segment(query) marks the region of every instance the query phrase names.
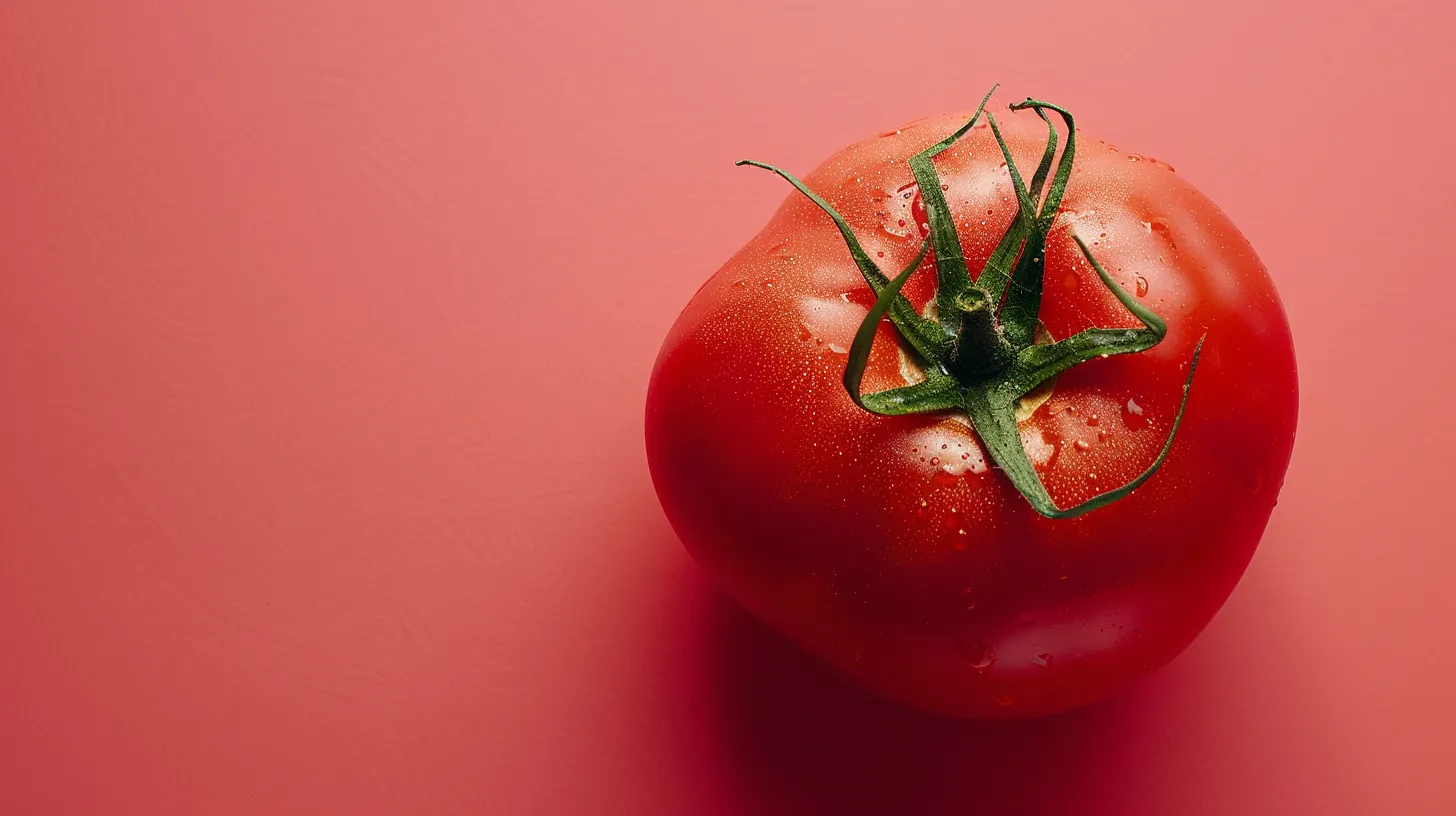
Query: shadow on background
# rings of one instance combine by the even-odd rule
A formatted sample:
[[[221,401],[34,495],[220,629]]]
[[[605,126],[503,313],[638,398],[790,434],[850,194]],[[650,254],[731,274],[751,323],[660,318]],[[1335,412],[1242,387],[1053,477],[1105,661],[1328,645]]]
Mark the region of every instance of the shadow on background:
[[[1140,714],[1137,688],[1102,704],[1055,717],[1013,723],[977,723],[927,715],[881,699],[848,683],[750,616],[719,592],[705,592],[709,679],[715,684],[724,752],[736,776],[729,786],[744,796],[743,813],[918,814],[1111,814],[1118,808],[1098,793],[1118,792],[1112,798],[1125,803],[1135,780],[1108,778],[1129,764],[1117,758],[1128,738],[1146,729],[1135,725]]]

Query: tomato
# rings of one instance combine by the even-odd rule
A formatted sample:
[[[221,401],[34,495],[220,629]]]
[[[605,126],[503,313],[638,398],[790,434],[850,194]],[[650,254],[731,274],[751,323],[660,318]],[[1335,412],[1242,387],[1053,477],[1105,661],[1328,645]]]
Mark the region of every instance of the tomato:
[[[909,160],[967,124],[968,116],[934,116],[848,147],[802,182],[839,214],[882,280],[872,289],[834,222],[811,198],[793,191],[765,228],[708,280],[671,328],[652,372],[646,407],[646,443],[653,479],[666,514],[690,553],[724,591],[766,623],[857,682],[923,710],[974,718],[1038,717],[1094,702],[1174,659],[1210,621],[1244,572],[1270,516],[1291,455],[1297,414],[1296,370],[1291,333],[1269,274],[1229,218],[1168,165],[1077,133],[1062,199],[1053,201],[1055,174],[1026,172],[1043,164],[1053,106],[997,111],[1005,154],[986,114],[932,161],[940,190],[922,190]],[[857,332],[891,278],[902,279],[907,310],[961,332],[935,348],[980,349],[934,362],[889,320],[871,321],[856,395],[945,381],[968,401],[890,417],[860,407],[845,386]],[[1001,381],[1021,362],[1098,326],[1142,341],[1077,363],[1030,389]],[[1000,300],[987,269],[1004,235],[1033,222],[1040,201],[1043,247],[1028,239]],[[950,301],[939,298],[957,246],[974,284]],[[1040,306],[1012,320],[1016,291],[1032,289],[1041,271]],[[1010,392],[1003,419],[993,422],[986,406]],[[894,400],[865,396],[867,407],[881,411]]]

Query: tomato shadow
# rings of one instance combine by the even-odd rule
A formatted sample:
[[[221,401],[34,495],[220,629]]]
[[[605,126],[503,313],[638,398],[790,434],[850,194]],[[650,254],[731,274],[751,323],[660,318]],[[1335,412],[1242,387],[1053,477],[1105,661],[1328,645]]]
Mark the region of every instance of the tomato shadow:
[[[998,816],[1120,813],[1136,786],[1115,778],[1118,768],[1127,769],[1124,744],[1140,730],[1137,688],[1105,703],[1055,717],[1012,723],[977,723],[929,715],[889,702],[850,684],[751,617],[721,594],[713,592],[707,602],[709,676],[715,688],[723,751],[729,763],[729,787],[742,796],[741,812],[811,814],[994,814]]]

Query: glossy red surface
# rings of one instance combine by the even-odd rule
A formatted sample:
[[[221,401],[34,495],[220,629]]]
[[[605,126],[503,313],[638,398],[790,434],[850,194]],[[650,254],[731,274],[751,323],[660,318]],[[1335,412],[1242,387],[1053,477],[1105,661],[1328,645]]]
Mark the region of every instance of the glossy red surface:
[[[690,551],[728,593],[772,626],[851,677],[928,711],[981,718],[1025,718],[1061,712],[1102,698],[1174,658],[1211,619],[1245,569],[1276,502],[1294,440],[1298,399],[1293,344],[1274,286],[1253,250],[1221,211],[1163,162],[1122,151],[1082,131],[1060,215],[1046,242],[1042,329],[1060,339],[1090,328],[1140,325],[1107,289],[1070,237],[1079,234],[1119,286],[1166,319],[1169,334],[1146,353],[1088,362],[1063,373],[1022,406],[1021,444],[1059,507],[1069,507],[1133,480],[1156,458],[1177,414],[1195,347],[1205,339],[1189,406],[1170,457],[1156,476],[1127,498],[1077,519],[1045,520],[1002,477],[962,413],[875,418],[851,403],[841,384],[850,345],[874,297],[829,218],[799,193],[693,297],[666,340],[649,384],[646,424],[649,465],[666,513]],[[890,275],[912,263],[922,239],[908,157],[960,127],[969,114],[922,119],[844,148],[804,180],[850,222],[870,257]],[[983,125],[935,160],[970,269],[981,270],[1016,211],[1011,180],[990,128]],[[924,378],[883,323],[863,389],[893,389]],[[1019,167],[1035,168],[1048,131],[1032,111],[1011,114],[999,98],[992,106]],[[922,310],[936,286],[933,263],[907,283],[910,303]]]
[[[729,4],[315,0],[79,2],[10,0],[0,17],[0,813],[596,813],[1401,814],[1443,816],[1456,810],[1452,566],[1450,515],[1456,280],[1449,274],[1453,171],[1441,158],[1455,120],[1450,6],[1433,2],[913,4],[746,1]],[[1168,162],[1227,212],[1272,271],[1297,341],[1302,403],[1298,441],[1277,510],[1244,579],[1206,631],[1171,665],[1107,702],[1059,718],[986,726],[924,716],[849,688],[715,594],[669,528],[650,483],[641,430],[647,380],[661,342],[691,293],[768,221],[787,190],[732,160],[755,156],[803,173],[844,145],[923,116],[968,108],[997,79],[1007,99],[1035,92],[1070,106],[1090,133]]]

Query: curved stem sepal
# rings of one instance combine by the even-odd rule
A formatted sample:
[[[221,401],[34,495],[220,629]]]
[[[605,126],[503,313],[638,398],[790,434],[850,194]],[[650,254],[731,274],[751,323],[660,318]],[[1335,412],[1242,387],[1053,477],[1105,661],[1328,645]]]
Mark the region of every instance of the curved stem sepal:
[[[1167,459],[1184,416],[1192,383],[1205,338],[1200,338],[1191,360],[1188,378],[1184,386],[1179,408],[1165,442],[1153,463],[1139,475],[1120,487],[1101,493],[1082,503],[1066,509],[1059,508],[1051,498],[1025,451],[1014,416],[1014,401],[988,400],[978,394],[968,395],[964,408],[992,458],[1036,511],[1047,518],[1058,519],[1073,518],[1103,507],[1128,495],[1154,475]]]
[[[934,250],[938,277],[936,297],[940,315],[950,314],[957,298],[965,294],[971,287],[972,283],[949,206],[942,190],[940,178],[933,162],[933,158],[952,145],[972,128],[983,112],[986,104],[998,86],[993,85],[969,120],[957,130],[909,159],[908,165],[914,175],[927,216],[927,231]],[[944,328],[953,333],[955,327],[948,323],[943,323]]]
[[[862,277],[878,297],[892,282],[867,254],[842,215],[824,199],[812,191],[793,175],[777,167],[752,160],[739,160],[735,166],[746,165],[765,169],[782,177],[808,198],[830,217],[841,234]],[[948,352],[950,341],[937,323],[918,314],[906,298],[899,296],[897,288],[888,309],[892,321],[912,347],[925,359],[940,362]],[[924,254],[924,250],[911,269],[918,265]]]
[[[930,247],[930,242],[926,241],[913,261],[881,290],[877,299],[858,328],[850,348],[843,379],[844,386],[852,401],[863,410],[886,416],[893,416],[956,409],[960,403],[960,392],[955,380],[941,372],[938,367],[931,367],[925,382],[868,394],[861,394],[862,381],[879,322],[899,296],[900,290],[922,263]]]

